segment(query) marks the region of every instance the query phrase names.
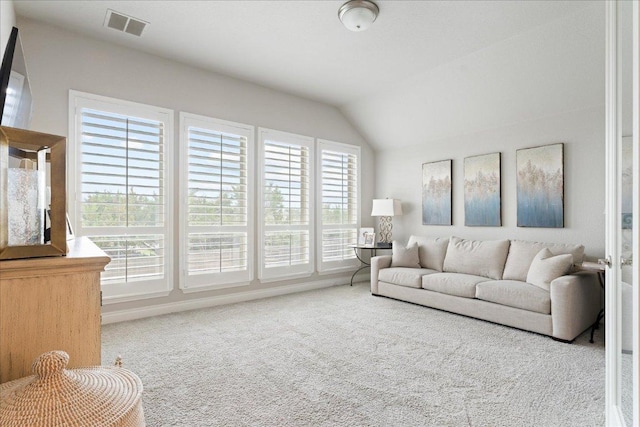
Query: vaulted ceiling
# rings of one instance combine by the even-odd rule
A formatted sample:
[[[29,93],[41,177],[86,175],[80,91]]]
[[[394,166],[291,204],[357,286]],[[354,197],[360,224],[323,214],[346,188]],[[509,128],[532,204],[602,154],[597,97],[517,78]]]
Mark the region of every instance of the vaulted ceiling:
[[[381,15],[369,30],[358,33],[350,32],[342,26],[336,14],[343,1],[26,1],[14,0],[16,14],[56,25],[86,35],[144,51],[215,72],[226,74],[338,107],[375,148],[382,150],[401,145],[420,144],[457,134],[477,131],[604,103],[604,6],[599,1],[419,1],[377,0]],[[139,38],[103,26],[108,8],[150,23]]]

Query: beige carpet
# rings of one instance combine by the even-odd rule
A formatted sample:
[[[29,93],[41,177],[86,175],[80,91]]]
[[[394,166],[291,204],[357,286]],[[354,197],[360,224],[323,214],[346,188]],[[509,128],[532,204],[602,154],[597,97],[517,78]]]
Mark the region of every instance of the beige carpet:
[[[145,387],[143,400],[148,426],[561,426],[599,426],[604,424],[604,347],[601,328],[593,345],[584,333],[571,346],[534,334],[386,298],[370,296],[368,284],[362,283],[352,287],[344,286],[103,326],[103,363],[107,364],[121,353],[126,367],[139,374]]]

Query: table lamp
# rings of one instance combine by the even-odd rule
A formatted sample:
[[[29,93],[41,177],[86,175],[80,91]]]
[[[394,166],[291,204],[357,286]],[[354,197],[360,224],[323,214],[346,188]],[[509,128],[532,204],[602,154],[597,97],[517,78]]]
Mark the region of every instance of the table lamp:
[[[392,217],[402,215],[401,201],[394,199],[374,199],[373,202],[371,216],[375,216],[380,217],[380,239],[378,243],[378,247],[390,247],[392,240]]]

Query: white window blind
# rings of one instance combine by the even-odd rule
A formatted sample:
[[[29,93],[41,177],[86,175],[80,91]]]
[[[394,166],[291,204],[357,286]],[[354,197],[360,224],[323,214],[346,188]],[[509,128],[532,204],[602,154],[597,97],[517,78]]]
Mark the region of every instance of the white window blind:
[[[253,143],[254,128],[250,126],[182,113],[181,118],[182,162],[185,173],[181,185],[184,202],[181,209],[186,239],[183,240],[182,263],[183,274],[181,285],[183,289],[204,289],[226,287],[231,284],[246,283],[252,280],[251,256],[253,252],[253,237],[251,232],[252,218],[250,214],[252,210],[251,177],[248,170]]]
[[[262,219],[260,256],[261,260],[260,277],[263,281],[291,276],[308,275],[313,272],[313,230],[312,191],[311,180],[312,174],[313,138],[305,137],[277,131],[260,129],[261,157],[261,175],[260,184],[261,194],[260,211]]]
[[[87,236],[110,256],[111,260],[102,276],[103,292],[107,301],[115,299],[161,293],[171,289],[171,223],[167,217],[172,201],[167,171],[170,166],[167,157],[172,113],[168,110],[95,96],[72,91],[70,95],[70,104],[74,110],[75,138],[72,142],[75,161],[71,162],[70,176],[75,177],[70,194],[75,194],[74,218],[77,234]]]
[[[318,244],[319,260],[318,271],[323,272],[349,268],[359,265],[354,252],[348,245],[357,242],[357,234],[359,223],[359,162],[360,152],[359,147],[320,140],[318,144],[318,172],[321,191],[318,192],[319,225],[318,229],[320,238]]]

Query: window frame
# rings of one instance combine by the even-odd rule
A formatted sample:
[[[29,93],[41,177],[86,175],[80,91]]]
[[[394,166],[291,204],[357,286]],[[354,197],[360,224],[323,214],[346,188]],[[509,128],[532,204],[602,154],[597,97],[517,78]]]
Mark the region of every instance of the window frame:
[[[131,235],[142,234],[162,234],[164,239],[163,278],[119,283],[101,284],[104,304],[110,304],[166,296],[173,290],[174,242],[174,223],[173,219],[174,205],[174,179],[173,175],[174,139],[174,111],[170,109],[73,90],[69,90],[69,144],[68,155],[67,188],[70,202],[69,217],[77,236],[87,235],[119,235],[115,230],[119,228]],[[164,183],[164,224],[160,227],[148,227],[159,231],[152,231],[143,227],[113,227],[104,234],[100,233],[92,227],[84,227],[81,220],[82,156],[82,118],[81,111],[83,107],[121,115],[134,116],[163,122],[163,162],[162,175]]]
[[[316,184],[317,188],[316,195],[316,201],[317,213],[316,217],[317,253],[317,269],[319,274],[328,274],[337,273],[348,270],[352,270],[360,266],[360,262],[355,255],[351,258],[339,261],[324,261],[322,247],[323,243],[322,238],[322,233],[325,228],[343,229],[349,229],[354,227],[356,232],[356,241],[352,242],[356,245],[358,232],[361,222],[361,211],[362,199],[361,195],[362,175],[361,166],[362,162],[361,157],[361,150],[360,146],[341,143],[333,141],[321,139],[317,139],[316,172]],[[333,224],[325,226],[323,223],[323,217],[322,213],[323,205],[323,180],[322,155],[324,150],[344,153],[356,156],[356,198],[357,202],[356,215],[356,222],[352,224]]]
[[[315,138],[261,127],[258,130],[258,180],[257,190],[258,216],[258,244],[257,248],[259,265],[258,272],[258,278],[262,283],[308,277],[312,275],[315,271],[315,179],[314,171],[315,167]],[[279,229],[286,230],[285,226],[270,226],[265,224],[264,190],[265,186],[265,143],[268,139],[282,143],[306,147],[308,151],[308,178],[309,182],[308,211],[309,217],[307,227],[295,226],[296,229],[308,231],[309,243],[308,263],[292,266],[265,268],[265,234],[271,227],[275,232]]]
[[[255,181],[254,152],[255,148],[255,126],[189,113],[181,112],[179,116],[180,136],[180,149],[179,157],[180,171],[179,206],[180,253],[179,257],[180,269],[179,288],[185,293],[245,286],[249,285],[254,278],[254,271],[255,235],[254,231],[255,193],[254,185]],[[216,132],[233,133],[247,137],[246,158],[247,200],[247,222],[245,226],[226,226],[230,228],[238,229],[245,228],[247,236],[247,269],[243,271],[210,273],[189,277],[188,268],[189,233],[190,227],[188,221],[189,161],[189,126],[195,126]],[[222,230],[225,226],[196,226],[203,229],[207,227],[211,230]]]

